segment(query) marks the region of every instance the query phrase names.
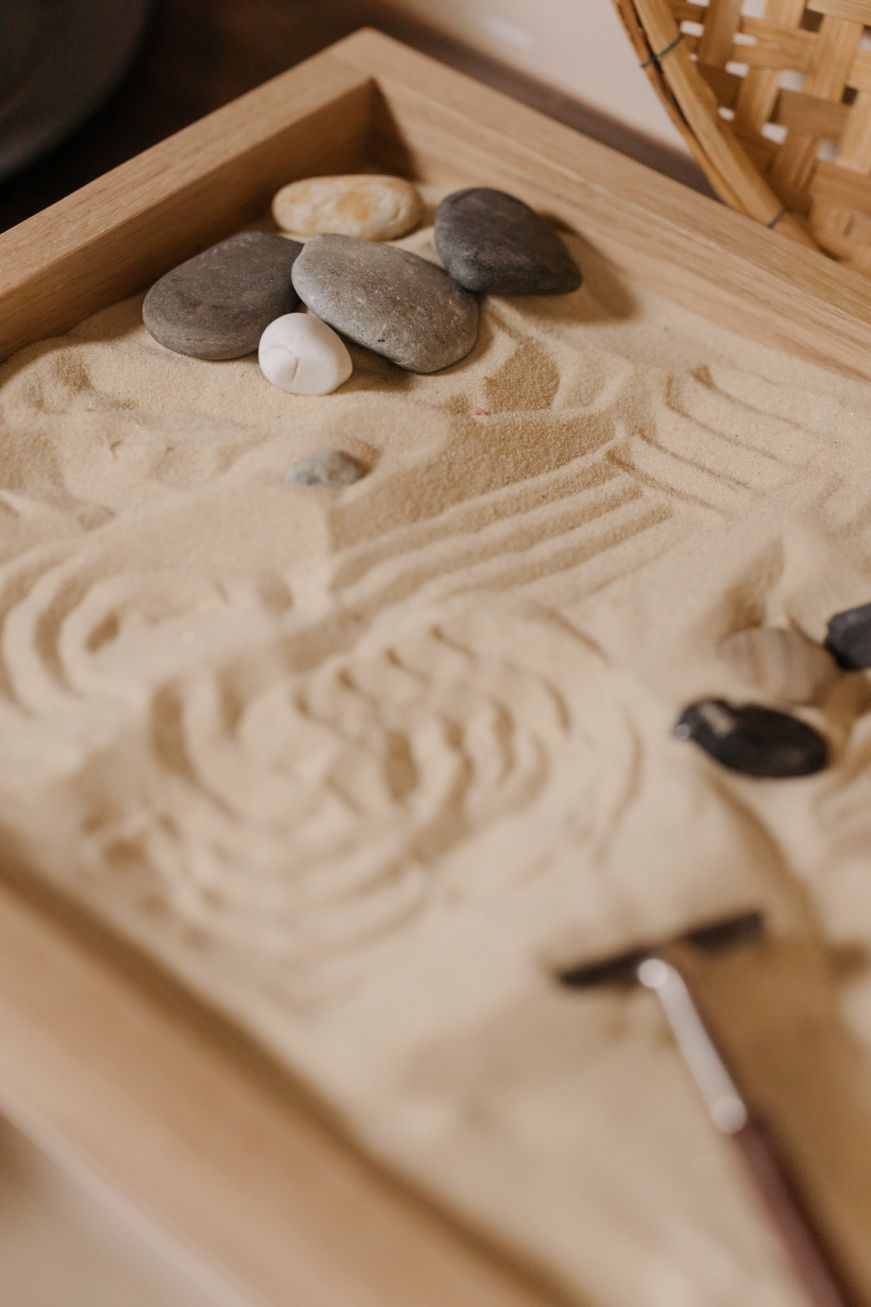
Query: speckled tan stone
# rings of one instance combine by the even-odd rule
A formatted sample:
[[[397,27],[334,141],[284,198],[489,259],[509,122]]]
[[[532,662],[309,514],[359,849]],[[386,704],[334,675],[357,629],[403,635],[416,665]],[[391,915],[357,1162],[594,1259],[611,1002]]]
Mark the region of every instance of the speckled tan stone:
[[[276,193],[272,205],[273,217],[280,228],[299,236],[334,233],[372,240],[390,240],[407,233],[420,222],[424,210],[420,195],[412,184],[400,178],[388,176],[361,174],[310,178],[288,184]]]

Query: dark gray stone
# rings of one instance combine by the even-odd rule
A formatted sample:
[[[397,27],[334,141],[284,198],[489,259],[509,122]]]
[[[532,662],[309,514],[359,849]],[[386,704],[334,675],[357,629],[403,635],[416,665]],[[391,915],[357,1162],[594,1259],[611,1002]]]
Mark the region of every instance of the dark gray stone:
[[[337,448],[310,453],[300,458],[287,475],[286,481],[290,483],[336,487],[346,486],[354,483],[366,474],[367,468],[358,460]]]
[[[522,201],[503,192],[487,188],[470,188],[452,193],[439,204],[435,217],[435,245],[445,268],[452,278],[470,291],[495,294],[546,294],[572,292],[581,285],[582,275],[565,245],[549,223]]]
[[[478,325],[477,299],[453,283],[442,269],[412,253],[387,245],[335,234],[323,234],[308,241],[293,268],[293,283],[300,297],[313,313],[350,339],[416,373],[430,373],[452,365],[467,355],[476,342]]]
[[[825,646],[842,668],[850,670],[871,668],[871,603],[837,613],[828,622]]]
[[[298,298],[292,283],[292,267],[302,248],[300,243],[270,233],[246,231],[219,242],[171,270],[150,287],[143,304],[143,321],[148,331],[159,343],[178,353],[211,360],[233,359],[256,351],[261,334],[270,321],[297,308]]]
[[[720,699],[705,699],[690,705],[678,720],[673,732],[676,738],[692,740],[723,766],[746,775],[761,778],[789,778],[809,775],[823,769],[828,761],[828,746],[823,737],[809,725],[793,716],[756,704],[734,705]]]

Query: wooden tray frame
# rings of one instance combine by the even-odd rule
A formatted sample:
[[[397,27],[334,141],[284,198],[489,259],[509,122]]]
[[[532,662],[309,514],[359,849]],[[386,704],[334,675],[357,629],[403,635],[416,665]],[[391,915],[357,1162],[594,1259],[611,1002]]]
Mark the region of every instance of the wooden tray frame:
[[[295,177],[373,164],[432,182],[498,185],[525,197],[600,248],[623,274],[644,281],[717,322],[847,374],[871,379],[871,281],[384,37],[365,29],[147,151],[0,238],[0,356],[62,330],[108,303],[136,291],[176,262],[258,216],[279,184]],[[235,1282],[257,1303],[288,1307],[543,1307],[564,1301],[543,1276],[514,1266],[362,1159],[275,1066],[157,970],[36,883],[9,851],[0,883],[0,1106],[25,1127],[81,1158]]]

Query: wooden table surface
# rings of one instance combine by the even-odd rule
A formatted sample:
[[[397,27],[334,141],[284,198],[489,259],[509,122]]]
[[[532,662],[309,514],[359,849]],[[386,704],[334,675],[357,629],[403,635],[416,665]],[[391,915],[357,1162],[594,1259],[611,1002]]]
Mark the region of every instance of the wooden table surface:
[[[0,1257],[4,1303],[18,1307],[247,1307],[242,1298],[169,1240],[130,1207],[90,1177],[49,1155],[10,1125],[0,1122]]]

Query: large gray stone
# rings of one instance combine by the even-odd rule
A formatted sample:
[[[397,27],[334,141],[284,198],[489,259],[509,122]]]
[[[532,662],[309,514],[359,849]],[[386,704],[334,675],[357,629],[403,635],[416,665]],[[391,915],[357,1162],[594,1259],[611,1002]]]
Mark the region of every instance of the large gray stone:
[[[442,269],[410,252],[387,245],[326,233],[308,241],[293,268],[293,283],[299,295],[313,313],[352,340],[417,373],[432,373],[460,361],[473,347],[477,338],[478,302],[470,293],[455,285]]]
[[[261,334],[273,319],[292,311],[299,302],[292,283],[292,267],[302,248],[300,243],[271,233],[248,232],[237,234],[214,245],[171,270],[150,287],[143,305],[143,321],[148,331],[159,343],[176,352],[204,359],[219,360],[240,357],[257,350]]]
[[[436,211],[434,235],[438,254],[451,277],[470,291],[495,294],[543,294],[572,292],[581,285],[581,273],[563,242],[548,222],[522,201],[503,192],[487,188],[471,188],[452,193],[441,202]]]

